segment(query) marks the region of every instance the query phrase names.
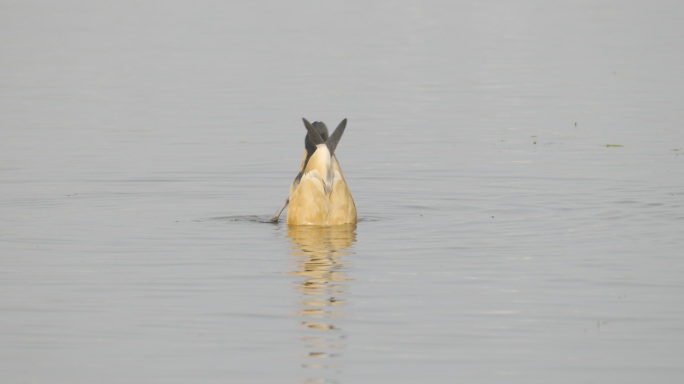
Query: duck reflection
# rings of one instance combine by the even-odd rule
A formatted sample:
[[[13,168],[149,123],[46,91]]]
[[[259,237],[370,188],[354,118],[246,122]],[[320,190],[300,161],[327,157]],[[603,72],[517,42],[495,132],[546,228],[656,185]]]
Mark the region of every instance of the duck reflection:
[[[322,383],[337,382],[333,379],[324,377],[326,372],[340,374],[341,368],[330,359],[342,356],[342,352],[346,347],[346,334],[339,324],[344,312],[344,307],[347,303],[349,278],[346,273],[344,258],[354,252],[350,249],[356,240],[356,224],[348,224],[328,227],[316,226],[288,226],[288,235],[292,244],[292,253],[296,268],[291,274],[304,277],[296,286],[301,296],[301,303],[297,310],[301,317],[304,333],[302,339],[306,351],[305,360],[302,366],[306,369],[319,370],[316,378],[310,378],[303,382],[318,382]]]

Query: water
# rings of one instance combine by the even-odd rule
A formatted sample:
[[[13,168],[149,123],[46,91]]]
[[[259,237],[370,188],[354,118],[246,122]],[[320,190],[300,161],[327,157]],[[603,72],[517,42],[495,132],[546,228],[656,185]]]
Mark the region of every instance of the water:
[[[4,2],[0,6],[0,284],[0,372],[3,383],[313,383],[516,382],[520,383],[675,382],[684,378],[680,357],[684,351],[683,263],[684,229],[684,57],[680,2],[599,2],[408,2],[119,2],[107,4],[75,0]],[[300,163],[304,132],[301,116],[333,125],[346,116],[350,121],[337,153],[360,212],[358,226],[320,229],[261,223],[281,205]]]

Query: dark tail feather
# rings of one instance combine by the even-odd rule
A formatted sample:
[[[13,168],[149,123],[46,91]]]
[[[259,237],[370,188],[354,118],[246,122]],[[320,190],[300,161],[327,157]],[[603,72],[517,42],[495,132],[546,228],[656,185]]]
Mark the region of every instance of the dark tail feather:
[[[344,132],[347,121],[346,117],[337,127],[335,130],[325,143],[328,148],[330,152],[331,156],[334,155],[334,152]]]
[[[307,129],[309,138],[310,138],[314,145],[325,143],[318,131],[312,125],[309,121],[304,118],[302,119],[306,128]]]

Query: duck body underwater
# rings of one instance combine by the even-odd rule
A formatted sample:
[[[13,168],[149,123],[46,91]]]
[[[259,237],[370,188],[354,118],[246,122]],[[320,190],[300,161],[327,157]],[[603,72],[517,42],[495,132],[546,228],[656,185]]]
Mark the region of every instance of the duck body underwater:
[[[324,123],[320,122],[309,123],[306,119],[302,119],[307,130],[305,138],[305,151],[300,170],[290,188],[290,194],[284,205],[270,220],[275,223],[284,209],[289,205],[287,216],[287,225],[338,225],[356,223],[357,219],[356,207],[335,153],[336,148],[346,127],[347,119],[343,120],[330,136]]]

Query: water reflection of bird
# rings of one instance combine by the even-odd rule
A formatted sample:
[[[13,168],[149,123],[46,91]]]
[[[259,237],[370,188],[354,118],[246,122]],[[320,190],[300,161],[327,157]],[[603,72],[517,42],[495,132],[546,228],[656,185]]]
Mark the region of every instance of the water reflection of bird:
[[[303,119],[307,132],[305,139],[305,151],[300,170],[291,186],[289,198],[282,207],[270,221],[276,222],[284,209],[289,205],[287,216],[287,223],[291,225],[335,225],[357,223],[357,214],[356,207],[336,156],[335,150],[346,126],[347,120],[343,120],[330,136],[325,124],[321,122],[310,123]]]
[[[325,360],[341,357],[346,344],[347,335],[339,325],[347,300],[349,279],[343,259],[354,252],[350,249],[356,240],[356,224],[333,226],[288,226],[288,235],[292,243],[292,253],[297,267],[291,274],[304,277],[302,281],[298,282],[297,287],[301,295],[301,305],[298,310],[306,334],[302,338],[307,352],[303,367],[309,369],[323,369],[316,374],[320,380],[326,372],[339,374],[341,370],[340,366],[332,360]]]

